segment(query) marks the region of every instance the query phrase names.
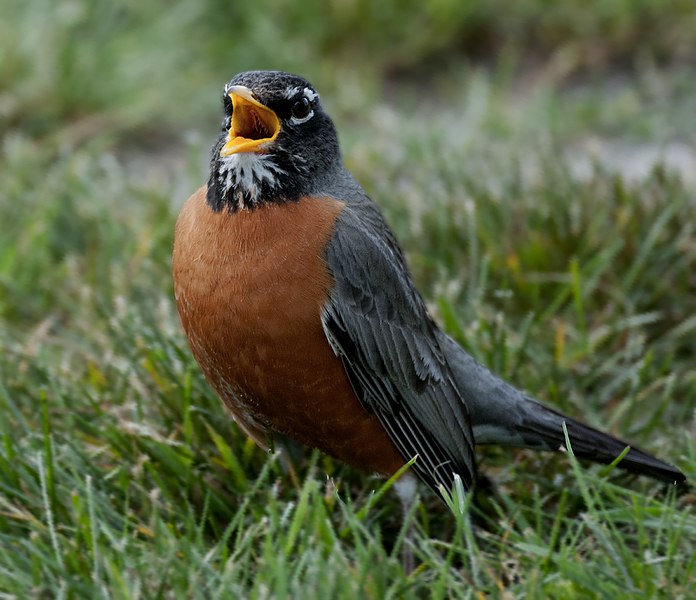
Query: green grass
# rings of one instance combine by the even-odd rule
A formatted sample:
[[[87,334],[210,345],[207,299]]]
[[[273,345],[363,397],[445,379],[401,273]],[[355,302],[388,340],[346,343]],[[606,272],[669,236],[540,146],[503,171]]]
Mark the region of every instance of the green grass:
[[[405,532],[398,503],[382,482],[310,451],[298,462],[296,479],[239,433],[204,381],[187,347],[174,307],[169,264],[177,206],[205,179],[208,147],[218,123],[220,86],[238,69],[265,66],[289,68],[315,79],[338,124],[347,164],[385,212],[408,253],[414,275],[438,321],[481,361],[539,398],[674,462],[693,480],[696,470],[695,187],[668,165],[646,165],[639,177],[628,177],[584,153],[589,146],[658,147],[696,143],[693,91],[691,25],[695,17],[688,2],[612,2],[590,12],[581,2],[519,2],[502,13],[498,2],[417,3],[397,14],[398,2],[346,2],[329,14],[326,3],[280,3],[280,9],[218,2],[5,2],[0,36],[0,408],[0,596],[11,598],[329,597],[686,598],[696,594],[696,516],[694,497],[610,469],[577,465],[571,457],[489,448],[478,449],[484,479],[464,516],[428,494],[410,515],[419,569],[406,577],[399,558]]]

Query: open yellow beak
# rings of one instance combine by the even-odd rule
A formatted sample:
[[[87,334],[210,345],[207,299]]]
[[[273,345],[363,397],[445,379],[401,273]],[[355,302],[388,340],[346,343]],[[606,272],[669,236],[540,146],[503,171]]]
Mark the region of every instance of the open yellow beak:
[[[263,145],[274,140],[280,132],[280,122],[274,111],[258,102],[253,96],[251,90],[244,86],[231,86],[228,90],[228,94],[232,102],[233,107],[232,120],[227,141],[220,151],[220,156],[224,157],[243,152],[262,152]]]

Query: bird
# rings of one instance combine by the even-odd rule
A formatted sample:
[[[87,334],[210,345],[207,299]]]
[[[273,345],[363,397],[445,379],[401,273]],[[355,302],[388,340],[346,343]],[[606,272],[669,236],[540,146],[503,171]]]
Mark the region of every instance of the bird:
[[[679,469],[623,441],[550,408],[504,381],[476,360],[436,324],[412,278],[403,252],[380,210],[343,164],[336,128],[314,86],[300,76],[278,71],[249,71],[238,74],[223,87],[223,125],[212,149],[209,180],[186,200],[176,223],[172,265],[176,305],[192,352],[206,378],[241,429],[263,449],[273,448],[273,439],[290,439],[325,453],[357,469],[387,477],[413,462],[394,485],[404,504],[414,497],[417,479],[438,493],[460,481],[468,491],[477,479],[475,445],[492,444],[548,451],[566,451],[566,434],[576,457],[609,465],[629,448],[617,466],[674,485],[687,479]]]

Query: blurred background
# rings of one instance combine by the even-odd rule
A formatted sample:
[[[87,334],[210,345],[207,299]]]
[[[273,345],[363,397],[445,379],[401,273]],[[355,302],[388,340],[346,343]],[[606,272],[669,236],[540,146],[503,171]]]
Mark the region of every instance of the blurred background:
[[[528,126],[539,136],[576,133],[579,127],[618,138],[640,135],[662,143],[667,135],[689,137],[688,112],[680,114],[666,108],[667,102],[692,100],[688,67],[695,58],[696,11],[691,0],[613,0],[596,2],[527,0],[511,3],[500,0],[370,1],[364,0],[227,2],[222,0],[186,1],[2,0],[0,87],[0,125],[3,138],[13,135],[41,141],[44,146],[75,146],[101,139],[112,148],[145,147],[176,153],[192,131],[209,138],[217,122],[222,85],[237,72],[262,67],[301,73],[319,87],[340,123],[365,123],[382,104],[424,108],[461,116],[468,111],[493,111],[486,116],[506,131],[514,120],[497,96],[520,103],[543,93],[557,114],[550,132],[548,120]],[[489,88],[476,96],[482,104],[499,106],[479,108],[466,101],[473,85]],[[410,113],[424,129],[429,119],[414,110]],[[608,98],[602,103],[590,97],[600,89]]]
[[[190,357],[173,304],[169,266],[175,216],[188,195],[206,180],[210,147],[220,127],[222,87],[236,72],[252,69],[282,69],[312,80],[337,125],[346,164],[386,213],[406,251],[416,280],[438,321],[480,360],[535,396],[641,445],[695,473],[696,347],[696,4],[691,0],[254,0],[0,0],[0,432],[4,438],[0,460],[0,588],[19,595],[93,594],[102,589],[151,590],[164,565],[171,565],[169,586],[192,598],[220,579],[228,545],[218,542],[229,523],[251,534],[241,586],[284,580],[274,568],[276,532],[263,528],[292,512],[298,491],[280,484],[286,475],[233,428]],[[586,506],[563,459],[486,448],[480,458],[498,493],[519,507],[510,523],[484,507],[490,539],[527,542],[532,529],[545,541],[566,515],[571,519]],[[636,547],[635,565],[658,534],[648,528],[624,548],[582,553],[580,574],[503,543],[484,560],[518,562],[525,573],[539,573],[540,597],[558,597],[557,581],[582,594],[607,572],[607,598],[629,589],[612,557]],[[339,511],[328,486],[302,488],[330,513],[341,544],[323,530],[303,529],[308,552],[318,548],[346,590],[355,584],[344,566],[380,544],[370,537],[384,525],[387,550],[398,528],[394,503],[370,516],[381,526],[350,531],[365,544],[345,544],[352,517]],[[361,506],[377,482],[316,455],[298,471],[310,483],[332,473],[342,494]],[[417,516],[428,537],[448,538],[448,519],[438,507]],[[694,581],[687,561],[648,581]],[[381,597],[397,575],[374,576],[372,597]],[[434,544],[425,560],[449,573],[442,549]],[[505,581],[529,598],[528,579]],[[681,556],[694,556],[685,534],[679,541]],[[273,495],[258,477],[276,478]],[[637,514],[621,515],[620,523],[641,521]],[[642,500],[619,503],[642,509]],[[117,545],[127,531],[128,550]]]

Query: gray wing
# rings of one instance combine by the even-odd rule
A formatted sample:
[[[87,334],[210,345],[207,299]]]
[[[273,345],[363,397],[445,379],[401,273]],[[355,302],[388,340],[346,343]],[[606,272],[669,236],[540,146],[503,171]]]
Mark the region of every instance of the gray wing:
[[[419,455],[412,468],[420,478],[436,491],[441,484],[450,491],[454,474],[458,474],[468,489],[475,478],[474,442],[468,410],[458,391],[438,339],[438,331],[410,277],[401,252],[376,207],[363,205],[358,207],[348,206],[341,213],[326,252],[326,260],[335,282],[322,315],[324,330],[335,353],[341,358],[353,386],[364,406],[374,412],[405,459]]]

